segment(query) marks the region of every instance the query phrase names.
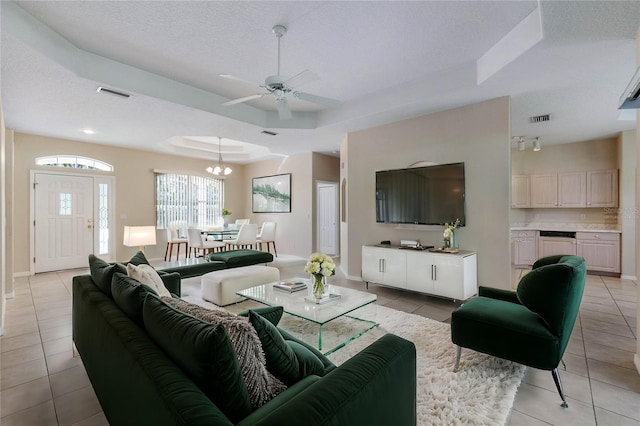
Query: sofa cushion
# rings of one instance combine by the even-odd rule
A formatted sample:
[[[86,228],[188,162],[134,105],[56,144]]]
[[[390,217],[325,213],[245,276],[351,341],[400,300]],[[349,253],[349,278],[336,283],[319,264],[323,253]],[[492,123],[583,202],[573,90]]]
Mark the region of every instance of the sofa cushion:
[[[89,264],[92,280],[101,291],[108,296],[111,297],[111,286],[113,275],[117,272],[125,274],[127,273],[126,268],[120,264],[110,264],[92,254],[89,257]]]
[[[221,261],[225,263],[227,268],[232,268],[272,262],[274,256],[270,253],[254,250],[230,250],[218,253],[212,253],[209,257],[209,261]]]
[[[252,410],[248,392],[242,376],[234,349],[224,326],[220,324],[210,324],[171,307],[156,296],[150,294],[144,299],[143,314],[144,325],[149,335],[179,367],[183,369],[221,411],[234,423],[247,416]]]
[[[142,312],[144,300],[147,294],[157,294],[154,290],[133,278],[118,272],[113,275],[111,286],[111,291],[114,302],[125,314],[139,325],[143,325],[143,317]]]
[[[173,307],[209,323],[224,325],[237,355],[239,364],[252,404],[253,408],[258,408],[284,390],[286,386],[271,373],[267,369],[262,346],[255,329],[248,321],[247,317],[241,317],[221,309],[209,309],[177,299],[162,297],[163,301]]]
[[[136,265],[147,264],[148,266],[149,262],[142,251],[138,251],[127,263],[130,263]]]
[[[306,376],[314,374],[322,376],[325,372],[324,366],[321,360],[314,354],[304,346],[294,341],[286,341],[275,326],[269,321],[250,309],[249,314],[249,320],[256,330],[260,339],[265,355],[268,370],[272,372],[287,385],[293,384]]]
[[[148,264],[141,264],[137,266],[131,263],[127,264],[127,275],[132,278],[153,289],[155,293],[162,297],[172,297],[169,291],[165,286],[163,281],[156,270]]]

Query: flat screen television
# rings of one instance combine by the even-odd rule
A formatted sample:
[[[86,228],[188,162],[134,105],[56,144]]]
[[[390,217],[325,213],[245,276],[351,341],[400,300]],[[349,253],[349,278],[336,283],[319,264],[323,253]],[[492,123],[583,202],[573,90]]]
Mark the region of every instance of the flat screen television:
[[[376,221],[380,223],[442,225],[460,220],[461,226],[465,226],[465,180],[464,163],[449,164],[403,169],[380,171],[376,171]]]

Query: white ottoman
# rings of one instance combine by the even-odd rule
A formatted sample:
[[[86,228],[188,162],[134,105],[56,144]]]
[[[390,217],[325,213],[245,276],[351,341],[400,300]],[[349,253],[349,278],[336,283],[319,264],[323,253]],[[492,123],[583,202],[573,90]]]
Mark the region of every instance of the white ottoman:
[[[279,281],[280,278],[279,269],[274,267],[259,265],[252,265],[215,271],[205,274],[201,278],[201,286],[202,298],[219,306],[223,306],[241,301],[243,299],[235,294],[237,292],[252,287],[263,284]]]

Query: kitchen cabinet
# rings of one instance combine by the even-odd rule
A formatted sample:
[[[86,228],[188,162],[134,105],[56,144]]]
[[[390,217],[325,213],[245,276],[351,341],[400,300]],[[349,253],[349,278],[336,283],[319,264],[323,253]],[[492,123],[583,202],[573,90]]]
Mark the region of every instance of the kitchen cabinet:
[[[417,251],[395,247],[384,247],[362,246],[362,279],[367,283],[371,282],[385,285],[458,300],[465,300],[477,293],[477,258],[475,252],[461,251],[457,254],[447,253],[435,253],[427,251]],[[385,272],[393,268],[397,272],[390,276]],[[404,267],[404,274],[398,271]],[[404,280],[399,279],[404,276]],[[384,270],[381,274],[380,269]]]
[[[618,207],[618,169],[605,170],[566,172],[524,175],[513,175],[511,183],[512,193],[511,208],[587,208]]]
[[[586,207],[587,197],[586,185],[587,181],[587,172],[565,172],[563,173],[558,173],[558,207],[563,208],[571,208]]]
[[[576,238],[549,236],[544,236],[540,235],[537,240],[538,259],[539,258],[555,255],[577,255]]]
[[[527,175],[513,175],[512,178],[511,187],[512,193],[511,191],[512,207],[515,208],[526,208],[530,206],[530,177]]]
[[[618,207],[618,170],[601,170],[599,171],[587,171],[586,198],[587,207]]]
[[[525,266],[531,266],[537,259],[537,231],[528,230],[530,231],[511,231],[512,257],[512,261],[514,265]]]
[[[577,255],[585,259],[588,271],[598,271],[616,273],[620,273],[620,234],[618,233],[576,232],[577,246]]]
[[[557,174],[553,173],[554,174],[538,174],[530,175],[530,207],[535,208],[556,208],[558,203]]]

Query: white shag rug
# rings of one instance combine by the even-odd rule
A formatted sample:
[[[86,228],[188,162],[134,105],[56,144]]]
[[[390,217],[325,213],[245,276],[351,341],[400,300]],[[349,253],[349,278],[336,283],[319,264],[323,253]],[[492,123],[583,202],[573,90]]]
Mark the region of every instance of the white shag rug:
[[[418,425],[502,425],[506,424],[516,393],[525,372],[524,366],[466,349],[462,350],[461,364],[458,372],[454,372],[456,346],[451,342],[450,325],[423,317],[372,304],[352,312],[350,316],[377,322],[379,326],[370,330],[329,355],[329,359],[338,366],[387,333],[393,333],[413,342],[416,346],[417,356],[417,413]],[[341,317],[323,326],[323,352],[339,343],[344,342],[370,325],[353,319]],[[318,345],[318,326],[290,315],[284,315],[279,326],[312,345]],[[235,313],[261,305],[252,301],[246,301],[226,307]],[[196,297],[186,296],[187,301],[212,308],[218,308]]]

